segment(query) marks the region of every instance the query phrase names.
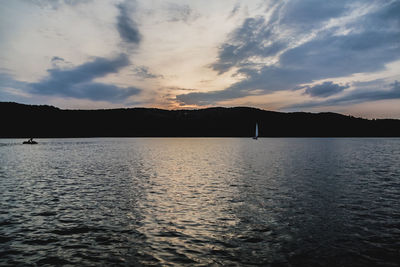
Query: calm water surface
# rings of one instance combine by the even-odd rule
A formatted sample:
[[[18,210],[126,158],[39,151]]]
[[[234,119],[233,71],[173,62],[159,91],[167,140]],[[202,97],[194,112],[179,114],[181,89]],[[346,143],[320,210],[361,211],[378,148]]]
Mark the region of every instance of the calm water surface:
[[[170,138],[109,139],[39,139],[39,145],[22,145],[22,140],[0,138],[0,265],[159,265],[216,266],[220,265],[243,266],[261,265],[266,266],[398,266],[400,257],[400,139],[277,139],[262,138],[257,141],[238,138]]]

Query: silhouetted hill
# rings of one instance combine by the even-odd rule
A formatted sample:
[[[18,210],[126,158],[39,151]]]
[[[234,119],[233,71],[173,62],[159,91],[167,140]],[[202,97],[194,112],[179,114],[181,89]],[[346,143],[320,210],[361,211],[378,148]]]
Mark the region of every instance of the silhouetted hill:
[[[53,137],[176,137],[249,137],[254,134],[255,122],[259,123],[259,132],[261,137],[344,137],[348,136],[367,137],[372,136],[383,137],[400,136],[400,120],[385,119],[381,120],[369,120],[333,113],[285,113],[268,111],[246,107],[224,108],[211,108],[195,110],[176,110],[172,111],[159,109],[147,108],[116,109],[102,110],[64,110],[50,106],[27,105],[14,103],[0,102],[1,125],[0,132],[0,137],[15,137],[22,138],[33,137],[38,138]]]

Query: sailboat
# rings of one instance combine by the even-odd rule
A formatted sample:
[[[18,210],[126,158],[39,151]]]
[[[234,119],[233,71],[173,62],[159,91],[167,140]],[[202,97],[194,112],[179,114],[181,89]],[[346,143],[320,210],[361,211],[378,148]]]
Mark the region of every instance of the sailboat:
[[[256,123],[255,132],[255,134],[253,138],[255,140],[259,139],[258,138],[258,123]]]

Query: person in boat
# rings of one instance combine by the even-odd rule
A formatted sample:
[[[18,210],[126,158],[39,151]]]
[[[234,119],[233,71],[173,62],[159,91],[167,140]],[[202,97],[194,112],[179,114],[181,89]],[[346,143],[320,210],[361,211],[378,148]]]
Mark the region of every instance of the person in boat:
[[[37,144],[37,142],[32,140],[34,139],[33,138],[29,138],[29,140],[28,141],[24,141],[23,144]]]

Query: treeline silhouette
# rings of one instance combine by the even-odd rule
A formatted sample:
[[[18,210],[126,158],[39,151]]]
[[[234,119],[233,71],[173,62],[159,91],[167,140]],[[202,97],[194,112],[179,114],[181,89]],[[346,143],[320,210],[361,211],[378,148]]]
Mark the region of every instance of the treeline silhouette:
[[[288,113],[275,112],[245,107],[223,108],[219,107],[194,110],[166,110],[151,108],[110,109],[106,110],[63,110],[55,107],[42,105],[29,105],[7,102],[0,102],[0,112],[1,116],[0,137],[5,138],[27,138],[31,137],[40,138],[71,137],[249,137],[254,135],[255,123],[259,123],[259,137],[400,137],[400,120],[388,119],[369,120],[333,113],[306,113],[302,112]]]

